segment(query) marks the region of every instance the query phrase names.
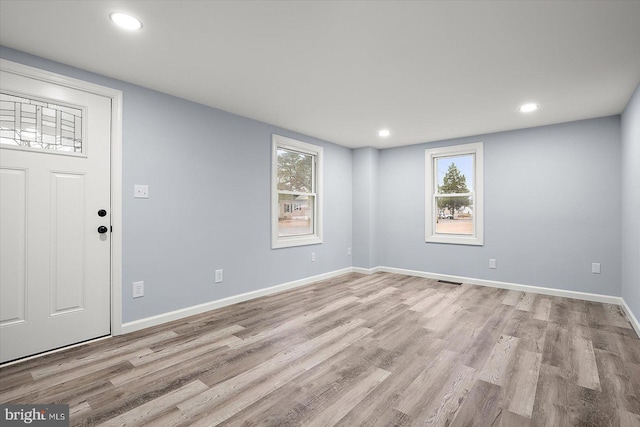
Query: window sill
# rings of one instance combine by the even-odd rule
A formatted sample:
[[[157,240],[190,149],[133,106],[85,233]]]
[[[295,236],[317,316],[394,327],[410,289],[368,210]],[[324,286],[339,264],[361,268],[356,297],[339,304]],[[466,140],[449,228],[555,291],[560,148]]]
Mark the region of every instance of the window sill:
[[[434,235],[426,237],[425,242],[428,243],[456,244],[459,245],[483,246],[483,240],[475,236],[451,236]]]
[[[272,241],[272,249],[301,246],[320,244],[322,243],[322,239],[320,237],[313,235],[315,236],[293,237],[279,237]]]

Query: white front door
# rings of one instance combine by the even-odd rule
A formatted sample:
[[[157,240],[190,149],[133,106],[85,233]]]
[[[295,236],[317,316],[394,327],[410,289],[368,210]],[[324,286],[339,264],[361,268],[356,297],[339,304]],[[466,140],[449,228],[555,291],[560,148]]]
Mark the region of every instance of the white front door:
[[[106,97],[42,80],[2,71],[0,75],[1,108],[0,153],[0,362],[7,361],[110,334],[110,155],[111,99]]]

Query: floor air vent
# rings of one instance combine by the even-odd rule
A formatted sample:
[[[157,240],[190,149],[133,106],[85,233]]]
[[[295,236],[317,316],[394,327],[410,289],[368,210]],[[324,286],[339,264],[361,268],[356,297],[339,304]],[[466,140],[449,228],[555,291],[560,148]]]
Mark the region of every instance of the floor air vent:
[[[463,284],[461,282],[457,282],[442,280],[438,280],[438,283],[441,283],[455,285],[459,285]]]

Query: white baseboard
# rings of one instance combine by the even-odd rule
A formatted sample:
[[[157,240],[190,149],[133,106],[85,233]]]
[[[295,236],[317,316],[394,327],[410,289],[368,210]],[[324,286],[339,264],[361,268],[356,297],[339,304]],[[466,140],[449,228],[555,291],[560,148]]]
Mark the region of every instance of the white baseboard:
[[[357,273],[370,275],[376,273],[380,271],[380,267],[369,268],[369,269],[358,267],[352,267],[352,272]]]
[[[350,267],[273,286],[217,300],[122,324],[120,334],[128,333],[154,326],[241,302],[269,295],[331,278],[351,272],[370,275],[379,272],[385,272],[434,279],[466,283],[476,285],[570,298],[613,304],[622,306],[636,332],[640,337],[640,323],[624,300],[620,297],[534,286],[466,277],[412,270],[382,266],[371,268]]]
[[[185,308],[153,316],[122,324],[120,334],[125,334],[165,323],[230,305],[264,296],[269,295],[341,275],[348,273],[353,272],[353,268],[350,267],[330,272],[257,290]]]
[[[610,296],[606,295],[564,290],[511,283],[472,278],[412,270],[381,266],[378,271],[428,278],[438,280],[442,280],[472,284],[477,285],[541,294],[599,302],[621,305],[623,301],[621,297]]]
[[[632,311],[624,299],[620,299],[622,300],[622,304],[621,304],[629,319],[638,336],[639,338],[640,336],[640,323],[633,313]]]

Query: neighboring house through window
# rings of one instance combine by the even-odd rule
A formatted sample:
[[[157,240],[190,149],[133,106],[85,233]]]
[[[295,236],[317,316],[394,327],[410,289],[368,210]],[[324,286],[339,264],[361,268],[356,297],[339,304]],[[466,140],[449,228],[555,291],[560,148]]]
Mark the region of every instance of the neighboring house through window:
[[[272,248],[279,248],[322,243],[322,160],[323,148],[315,145],[274,134],[272,138]]]
[[[425,181],[426,185],[425,204],[425,242],[473,245],[483,245],[483,146],[480,142],[469,144],[437,148],[425,150]]]

